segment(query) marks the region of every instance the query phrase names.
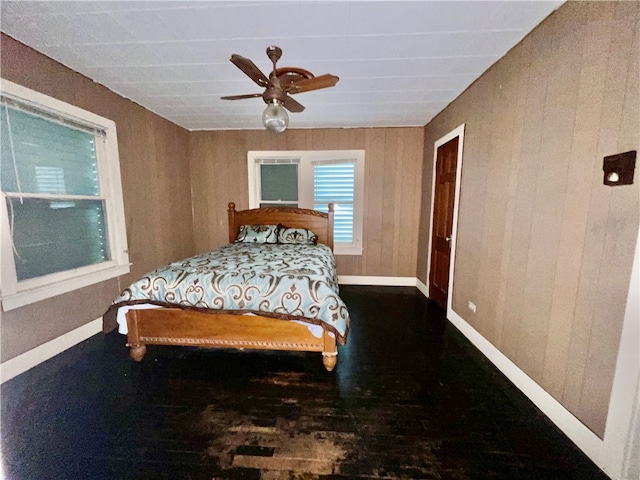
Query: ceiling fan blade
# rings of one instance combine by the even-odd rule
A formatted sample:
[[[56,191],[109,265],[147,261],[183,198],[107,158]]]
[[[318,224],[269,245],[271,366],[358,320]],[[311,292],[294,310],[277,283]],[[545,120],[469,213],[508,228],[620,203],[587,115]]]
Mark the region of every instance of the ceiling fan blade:
[[[291,94],[295,94],[334,86],[339,81],[339,77],[329,74],[319,76],[309,79],[303,79],[298,81],[291,85],[287,92]]]
[[[288,110],[294,113],[298,113],[303,111],[306,108],[301,104],[288,95],[287,94],[285,101],[283,102],[283,106]]]
[[[255,93],[253,94],[245,94],[241,95],[225,96],[221,97],[221,99],[228,100],[235,100],[251,98],[262,97],[262,93]]]
[[[257,84],[262,87],[265,87],[269,85],[269,80],[255,64],[250,60],[237,54],[233,54],[229,60],[235,65],[254,81]]]

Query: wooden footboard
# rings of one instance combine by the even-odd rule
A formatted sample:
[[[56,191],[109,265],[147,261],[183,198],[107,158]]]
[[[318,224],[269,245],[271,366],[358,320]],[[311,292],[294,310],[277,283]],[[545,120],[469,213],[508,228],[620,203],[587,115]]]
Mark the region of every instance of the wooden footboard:
[[[195,346],[213,348],[223,348],[322,352],[324,366],[329,371],[333,370],[337,362],[337,349],[335,337],[324,330],[321,338],[314,337],[306,326],[294,322],[252,315],[213,314],[179,309],[160,308],[162,309],[132,309],[126,315],[128,327],[128,345],[131,349],[131,357],[137,361],[141,361],[146,353],[146,345],[152,344],[163,345]]]

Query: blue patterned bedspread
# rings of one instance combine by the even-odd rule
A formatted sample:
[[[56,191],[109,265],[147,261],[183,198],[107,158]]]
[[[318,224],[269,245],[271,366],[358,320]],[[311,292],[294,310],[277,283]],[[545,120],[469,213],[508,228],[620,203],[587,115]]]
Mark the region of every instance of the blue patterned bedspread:
[[[338,343],[344,344],[348,332],[349,316],[346,306],[339,296],[335,260],[330,249],[324,245],[266,244],[233,243],[214,251],[201,254],[152,271],[127,288],[114,300],[111,310],[121,306],[143,303],[205,311],[220,310],[227,312],[250,313],[290,320],[299,320],[320,325],[326,330],[335,333]]]

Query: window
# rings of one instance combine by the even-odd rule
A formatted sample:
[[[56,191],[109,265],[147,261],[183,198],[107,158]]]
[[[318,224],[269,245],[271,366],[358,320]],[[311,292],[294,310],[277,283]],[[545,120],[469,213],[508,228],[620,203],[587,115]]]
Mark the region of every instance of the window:
[[[297,158],[289,159],[284,158],[276,159],[270,159],[266,158],[261,160],[256,164],[259,165],[260,193],[260,206],[264,207],[269,206],[283,206],[298,207],[298,171],[299,161]]]
[[[0,91],[0,180],[3,196],[0,206],[0,213],[2,250],[0,256],[0,293],[5,311],[127,273],[129,269],[115,125],[112,121],[4,80]]]
[[[347,245],[354,242],[354,210],[355,174],[356,160],[337,160],[335,161],[312,161],[313,166],[314,186],[314,209],[322,211],[328,211],[328,203],[335,203],[334,224],[334,242]]]
[[[364,150],[348,150],[346,151],[249,151],[248,158],[250,208],[262,206],[288,206],[328,211],[328,203],[335,203],[334,224],[334,250],[336,254],[351,255],[362,255],[362,234],[364,167]]]

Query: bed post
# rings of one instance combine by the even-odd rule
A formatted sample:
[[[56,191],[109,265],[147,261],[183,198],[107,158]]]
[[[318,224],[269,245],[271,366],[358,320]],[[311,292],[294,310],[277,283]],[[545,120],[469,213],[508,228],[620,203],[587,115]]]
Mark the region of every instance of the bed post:
[[[130,347],[130,357],[137,362],[141,362],[146,353],[146,346],[140,343],[138,327],[138,310],[132,309],[126,315],[128,331],[127,337],[127,346]]]
[[[338,354],[335,336],[331,334],[325,330],[323,330],[323,335],[324,345],[322,354],[323,356],[323,363],[327,371],[331,372],[335,367],[337,363],[337,356]]]
[[[337,356],[338,354],[335,336],[329,334],[326,330],[323,333],[324,340],[323,359],[323,363],[327,371],[331,372],[335,367],[337,363]],[[333,252],[334,234],[333,232],[334,228],[334,219],[335,203],[329,203],[328,206],[327,245]]]
[[[236,206],[234,202],[230,202],[228,205],[228,227],[229,243],[233,243],[236,239],[237,233],[237,229],[235,223],[235,215],[236,211],[235,208]]]
[[[327,245],[333,252],[334,232],[333,234],[334,226],[334,219],[335,203],[328,203],[328,221],[327,236],[327,240],[329,244]]]

